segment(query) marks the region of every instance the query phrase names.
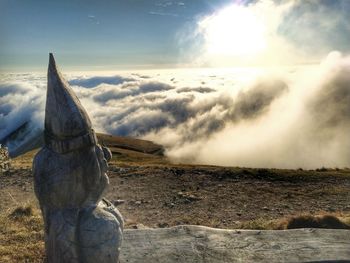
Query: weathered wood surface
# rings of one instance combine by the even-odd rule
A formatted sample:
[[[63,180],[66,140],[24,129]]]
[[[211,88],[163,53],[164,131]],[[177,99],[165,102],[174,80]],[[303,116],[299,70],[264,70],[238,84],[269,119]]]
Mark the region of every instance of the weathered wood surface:
[[[97,143],[96,134],[92,128],[90,119],[73,90],[69,86],[67,82],[57,68],[53,55],[50,54],[48,73],[47,98],[45,113],[45,128],[44,132],[45,146],[34,156],[33,165],[34,189],[40,205],[44,221],[45,246],[47,262],[52,263],[118,263],[122,237],[123,221],[121,214],[110,202],[102,198],[109,181],[107,176],[108,162],[112,156],[110,151]]]
[[[212,263],[223,262],[231,263],[237,262],[317,262],[339,260],[345,260],[345,262],[350,262],[350,230],[306,229],[268,231],[246,230],[228,230],[216,229],[199,226],[177,226],[177,227],[158,229],[124,230],[124,242],[122,246],[120,263],[134,263],[138,262],[149,263],[161,262],[162,263],[185,262],[197,263],[202,262]]]

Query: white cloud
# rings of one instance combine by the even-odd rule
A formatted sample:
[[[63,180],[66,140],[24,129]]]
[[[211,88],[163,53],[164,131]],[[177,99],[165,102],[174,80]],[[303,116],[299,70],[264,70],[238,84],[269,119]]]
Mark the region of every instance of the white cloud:
[[[348,1],[344,0],[324,1],[309,1],[289,0],[283,1],[261,0],[245,5],[233,3],[212,13],[197,18],[195,26],[188,25],[178,33],[178,40],[183,59],[193,65],[210,66],[266,66],[291,65],[307,63],[314,63],[333,50],[340,50],[349,51],[348,44],[350,40],[348,16],[350,6]]]
[[[75,83],[74,89],[89,113],[97,131],[102,131],[117,135],[137,136],[153,140],[166,146],[168,156],[174,160],[180,161],[237,166],[296,168],[300,167],[309,168],[325,166],[337,167],[350,166],[350,141],[348,137],[350,130],[350,110],[348,102],[350,98],[350,58],[333,51],[320,65],[287,68],[283,70],[231,69],[187,69],[133,72],[123,72],[118,75],[106,76],[95,73],[89,76],[73,75],[69,77],[70,83]],[[0,141],[23,124],[29,122],[32,133],[43,128],[46,77],[33,75],[3,75],[0,84]],[[9,147],[16,147],[24,141],[19,135]]]

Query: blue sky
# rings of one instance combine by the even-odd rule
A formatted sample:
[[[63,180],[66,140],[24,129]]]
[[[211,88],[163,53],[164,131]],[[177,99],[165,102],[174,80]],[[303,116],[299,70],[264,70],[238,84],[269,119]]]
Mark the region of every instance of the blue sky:
[[[90,0],[49,1],[45,0],[0,0],[0,69],[37,69],[42,70],[47,63],[48,53],[53,52],[59,57],[59,61],[67,67],[76,68],[82,67],[93,68],[145,68],[169,67],[183,63],[180,52],[187,47],[179,45],[179,33],[185,28],[190,28],[194,26],[199,18],[212,13],[229,4],[244,1],[222,0],[187,0],[177,1],[151,0],[106,0],[102,1]],[[337,30],[325,28],[323,24],[315,20],[307,20],[300,19],[295,22],[295,17],[301,14],[301,18],[310,16],[310,13],[327,14],[328,9],[339,17],[346,17],[350,10],[350,1],[342,0],[311,0],[306,4],[301,4],[287,17],[298,26],[285,25],[279,31],[288,37],[289,41],[301,44],[305,49],[314,50],[314,44],[320,43],[328,49],[348,50],[350,27],[342,19],[336,26]],[[298,34],[298,28],[305,26],[316,27],[312,34]]]
[[[57,53],[60,57],[61,62],[71,66],[84,64],[101,65],[127,65],[170,64],[177,63],[177,55],[178,49],[175,37],[178,30],[187,23],[191,23],[198,15],[207,13],[218,6],[222,5],[225,1],[216,1],[215,5],[209,3],[212,1],[191,1],[187,3],[179,1],[148,1],[134,0],[122,1],[118,0],[98,1],[85,0],[53,1],[29,0],[25,1],[13,0],[0,0],[0,31],[1,35],[0,42],[1,47],[0,52],[1,66],[7,65],[11,67],[33,67],[38,66],[47,60],[47,53],[51,51]]]

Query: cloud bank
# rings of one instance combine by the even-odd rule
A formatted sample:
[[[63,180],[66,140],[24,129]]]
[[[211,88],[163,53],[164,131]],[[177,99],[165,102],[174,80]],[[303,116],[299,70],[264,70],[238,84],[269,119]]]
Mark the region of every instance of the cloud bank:
[[[191,64],[203,66],[244,66],[291,65],[318,62],[332,50],[338,50],[345,53],[349,52],[350,30],[348,15],[350,10],[350,2],[346,0],[335,0],[331,1],[311,0],[306,1],[298,0],[259,0],[255,1],[232,1],[219,9],[213,10],[212,13],[199,16],[191,23],[187,23],[178,33],[178,41],[181,48],[182,59],[187,61]]]
[[[350,103],[350,57],[344,56],[337,52],[332,52],[319,65],[292,67],[277,70],[248,68],[244,69],[187,69],[134,72],[124,72],[119,75],[107,76],[93,74],[88,76],[74,75],[68,76],[69,81],[91,117],[97,131],[118,135],[134,136],[151,140],[165,145],[167,154],[172,161],[235,166],[291,168],[342,167],[350,167]],[[9,147],[13,150],[34,136],[43,128],[46,79],[44,75],[24,74],[3,75],[0,84],[0,141],[12,134],[21,127],[23,131],[9,141]]]

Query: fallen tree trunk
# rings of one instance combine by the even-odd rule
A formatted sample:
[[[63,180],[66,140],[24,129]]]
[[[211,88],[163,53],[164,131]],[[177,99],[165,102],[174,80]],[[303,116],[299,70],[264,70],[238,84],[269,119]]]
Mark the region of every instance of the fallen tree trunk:
[[[134,263],[138,262],[151,263],[161,262],[162,263],[185,262],[197,263],[202,262],[214,263],[219,262],[298,262],[345,260],[350,260],[350,230],[320,229],[305,229],[268,231],[250,230],[229,230],[217,229],[200,226],[177,226],[177,227],[158,229],[124,230],[124,242],[121,251],[120,263]]]

